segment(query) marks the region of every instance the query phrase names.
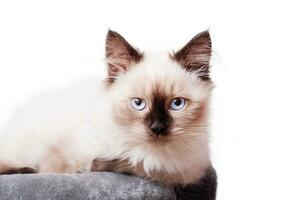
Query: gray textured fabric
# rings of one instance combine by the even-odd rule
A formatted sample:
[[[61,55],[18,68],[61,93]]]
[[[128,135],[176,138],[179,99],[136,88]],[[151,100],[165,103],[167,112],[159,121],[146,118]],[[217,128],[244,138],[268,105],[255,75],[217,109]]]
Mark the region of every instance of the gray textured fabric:
[[[159,185],[141,178],[122,174],[105,172],[94,173],[72,174],[67,175],[53,174],[4,175],[0,176],[0,199],[3,200],[77,200],[121,200],[125,199],[136,200],[152,200],[156,199],[163,200],[171,200],[176,199],[173,190]]]

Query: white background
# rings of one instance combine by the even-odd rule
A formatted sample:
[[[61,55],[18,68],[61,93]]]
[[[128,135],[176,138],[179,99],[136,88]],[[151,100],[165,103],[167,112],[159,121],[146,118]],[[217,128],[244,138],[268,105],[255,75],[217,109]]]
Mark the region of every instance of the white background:
[[[89,76],[103,75],[104,38],[108,28],[116,30],[141,49],[161,50],[179,48],[197,33],[209,28],[212,36],[214,50],[213,69],[213,78],[216,83],[212,105],[212,158],[219,175],[218,200],[255,200],[300,199],[300,160],[300,123],[299,119],[300,111],[300,66],[299,55],[300,47],[299,6],[296,1],[253,1],[145,1],[76,1],[54,0],[50,1],[32,0],[6,1],[0,0],[0,126],[3,127],[16,106],[32,95],[45,88],[60,87],[66,85],[70,82]]]

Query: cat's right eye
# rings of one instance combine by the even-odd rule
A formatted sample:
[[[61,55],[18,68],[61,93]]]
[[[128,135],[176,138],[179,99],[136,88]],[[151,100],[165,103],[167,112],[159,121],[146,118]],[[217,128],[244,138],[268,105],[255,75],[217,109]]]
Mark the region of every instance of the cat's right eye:
[[[131,106],[136,110],[140,111],[145,109],[146,105],[146,103],[143,99],[139,98],[132,98],[130,101]]]

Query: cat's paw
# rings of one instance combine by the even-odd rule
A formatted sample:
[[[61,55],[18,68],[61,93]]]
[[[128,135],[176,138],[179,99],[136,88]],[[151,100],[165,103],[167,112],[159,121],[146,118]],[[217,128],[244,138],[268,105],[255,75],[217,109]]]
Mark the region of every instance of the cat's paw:
[[[110,161],[106,160],[97,159],[93,160],[91,167],[91,171],[107,171],[124,173],[128,174],[132,174],[132,169],[128,163],[128,161],[126,160],[121,160],[115,159]]]
[[[99,159],[95,159],[92,161],[91,170],[92,171],[112,171],[113,165],[113,161],[107,161]]]
[[[33,174],[38,172],[34,169],[28,167],[24,167],[18,168],[9,167],[6,165],[0,165],[0,175],[17,174]]]

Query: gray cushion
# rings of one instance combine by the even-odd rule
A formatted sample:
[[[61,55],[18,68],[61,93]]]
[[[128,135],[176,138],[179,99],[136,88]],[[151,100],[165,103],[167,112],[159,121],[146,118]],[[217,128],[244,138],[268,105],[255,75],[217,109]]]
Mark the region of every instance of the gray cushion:
[[[106,172],[93,172],[95,173],[71,174],[42,174],[12,175],[4,175],[0,176],[0,199],[3,200],[55,200],[59,199],[64,200],[86,200],[88,199],[95,200],[99,199],[104,200],[120,200],[124,199],[137,200],[143,199],[144,200],[155,200],[153,199],[169,200],[176,199],[175,194],[172,188],[168,188],[138,177],[122,174]]]

